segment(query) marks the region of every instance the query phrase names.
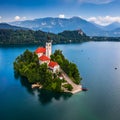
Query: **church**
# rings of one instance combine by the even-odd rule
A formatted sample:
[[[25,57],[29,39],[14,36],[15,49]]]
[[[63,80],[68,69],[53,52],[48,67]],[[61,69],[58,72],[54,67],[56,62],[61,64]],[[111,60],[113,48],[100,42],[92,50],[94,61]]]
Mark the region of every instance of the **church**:
[[[58,63],[53,61],[51,61],[50,57],[52,53],[52,42],[51,41],[47,41],[46,44],[45,49],[44,47],[40,47],[35,50],[35,52],[37,55],[39,59],[39,64],[47,63],[45,64],[47,64],[49,69],[54,73],[57,73],[55,72],[59,71],[60,67]]]

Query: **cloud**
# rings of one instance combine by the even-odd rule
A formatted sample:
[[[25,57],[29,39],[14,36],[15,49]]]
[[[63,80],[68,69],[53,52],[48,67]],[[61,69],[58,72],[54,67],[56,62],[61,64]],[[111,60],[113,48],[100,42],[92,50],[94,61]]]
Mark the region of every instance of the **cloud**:
[[[20,16],[16,16],[13,18],[17,21],[20,20]]]
[[[65,18],[65,15],[64,14],[60,14],[59,17],[60,18]]]
[[[113,2],[115,0],[78,0],[79,3],[86,3],[99,4],[107,4]]]
[[[1,21],[2,17],[0,15],[0,23],[3,22]]]
[[[107,25],[114,22],[119,22],[120,24],[120,16],[113,17],[111,16],[100,16],[96,17],[91,17],[86,20],[93,22],[97,24],[103,25]]]
[[[16,21],[21,20],[26,20],[26,19],[25,15],[24,17],[16,16],[14,18]]]

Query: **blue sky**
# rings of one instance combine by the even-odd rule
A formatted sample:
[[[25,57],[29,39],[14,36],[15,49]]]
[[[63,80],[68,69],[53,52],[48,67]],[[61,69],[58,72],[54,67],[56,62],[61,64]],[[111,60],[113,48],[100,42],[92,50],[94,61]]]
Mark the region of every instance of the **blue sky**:
[[[21,20],[32,19],[46,17],[58,17],[67,18],[75,16],[78,16],[90,21],[92,21],[98,24],[105,25],[114,22],[120,22],[120,0],[0,0],[0,22],[7,22]]]

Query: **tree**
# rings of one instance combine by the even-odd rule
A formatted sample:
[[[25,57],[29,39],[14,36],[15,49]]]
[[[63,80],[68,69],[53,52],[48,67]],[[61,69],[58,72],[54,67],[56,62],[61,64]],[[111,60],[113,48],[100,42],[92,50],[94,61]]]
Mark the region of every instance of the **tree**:
[[[79,84],[81,80],[81,78],[78,70],[76,64],[75,64],[71,62],[68,62],[70,61],[66,59],[62,53],[62,51],[60,50],[56,50],[52,56],[51,54],[51,59],[54,61],[58,62],[58,64],[59,64],[66,74],[68,74],[68,76],[72,79],[74,83]]]
[[[66,88],[68,89],[66,90],[72,91],[73,88],[71,84],[64,84],[63,87]]]
[[[14,67],[15,73],[18,73],[19,75],[19,76],[27,78],[28,82],[31,83],[40,83],[43,87],[44,89],[60,92],[61,90],[61,81],[58,76],[58,75],[53,73],[50,71],[49,70],[46,63],[39,65],[39,62],[38,57],[35,53],[31,52],[28,50],[26,50],[23,54],[17,57],[14,63]]]

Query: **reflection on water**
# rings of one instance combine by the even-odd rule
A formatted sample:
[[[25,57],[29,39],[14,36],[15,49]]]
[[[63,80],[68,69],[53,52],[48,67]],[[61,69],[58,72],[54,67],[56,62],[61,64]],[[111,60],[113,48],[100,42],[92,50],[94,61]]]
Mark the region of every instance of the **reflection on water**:
[[[41,104],[44,105],[48,104],[48,103],[52,102],[53,97],[55,100],[60,100],[62,97],[65,101],[66,100],[72,96],[72,94],[70,93],[60,93],[46,90],[42,89],[39,89],[35,88],[37,89],[33,89],[32,90],[31,85],[25,77],[21,77],[16,73],[14,71],[14,74],[15,78],[20,80],[21,85],[25,87],[29,94],[35,95],[35,91],[37,90],[38,99]]]
[[[53,98],[56,100],[60,100],[62,97],[65,101],[66,100],[72,96],[72,94],[68,93],[58,93],[54,92],[41,89],[42,90],[38,90],[39,94],[38,93],[39,101],[44,105],[45,105],[51,102]]]
[[[33,95],[34,95],[34,92],[32,88],[31,87],[31,83],[30,85],[27,79],[23,77],[20,77],[20,79],[21,85],[25,87],[28,92],[29,93]]]

